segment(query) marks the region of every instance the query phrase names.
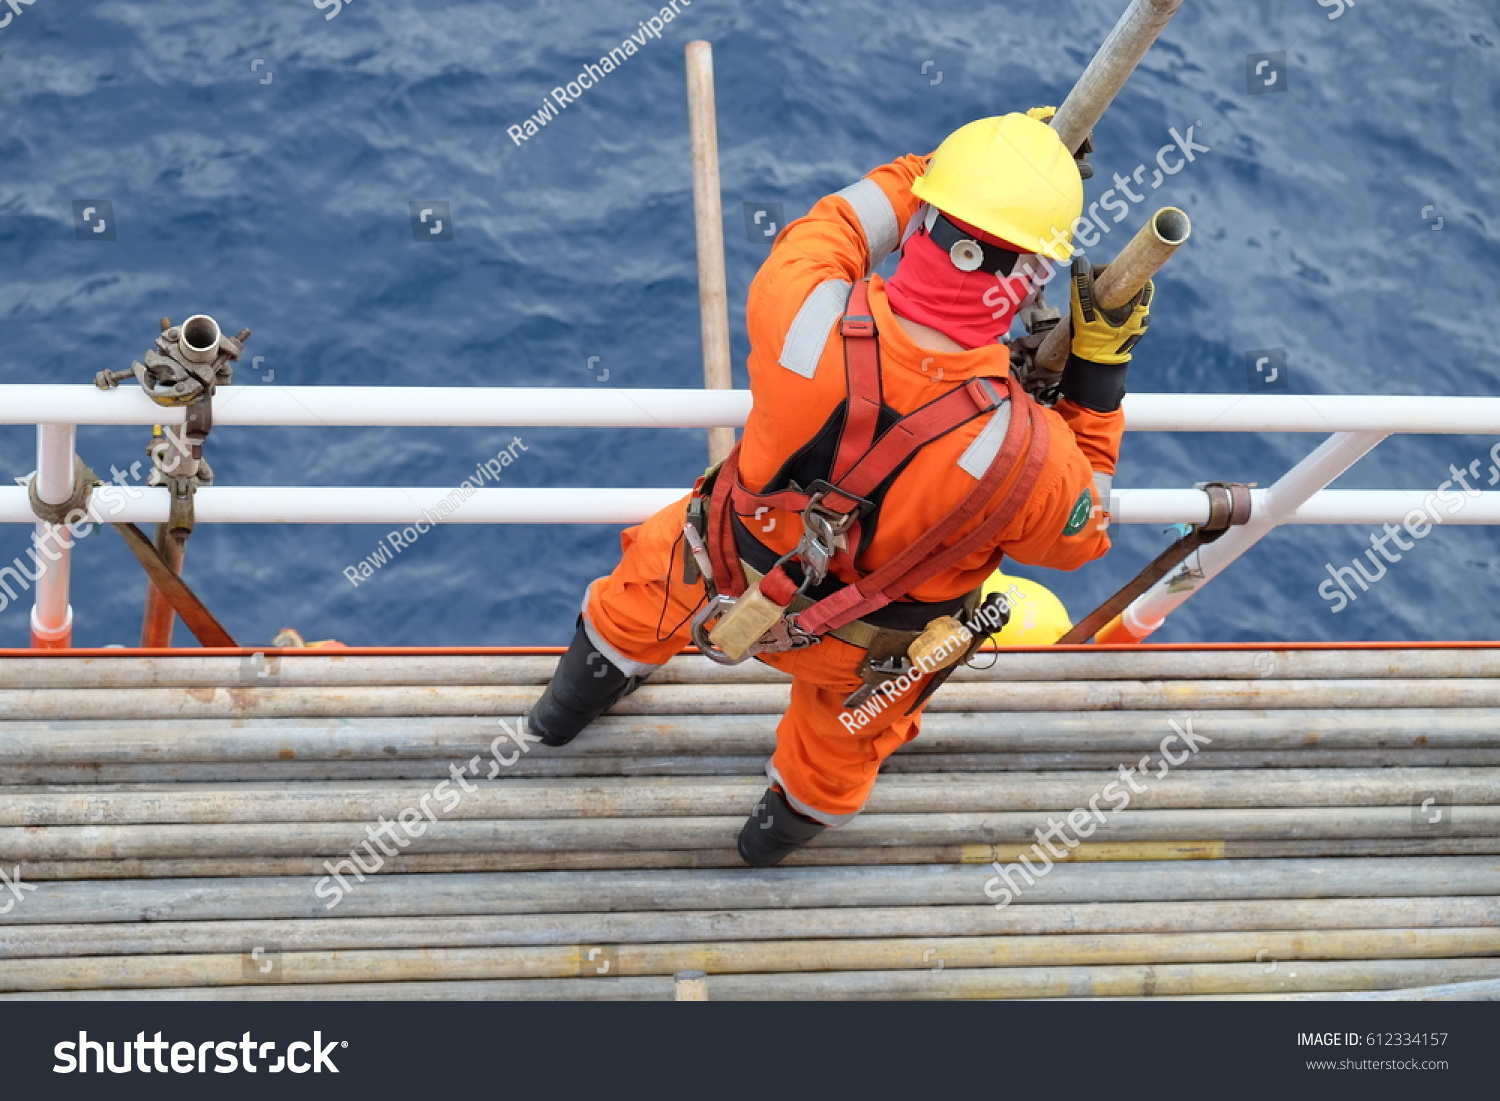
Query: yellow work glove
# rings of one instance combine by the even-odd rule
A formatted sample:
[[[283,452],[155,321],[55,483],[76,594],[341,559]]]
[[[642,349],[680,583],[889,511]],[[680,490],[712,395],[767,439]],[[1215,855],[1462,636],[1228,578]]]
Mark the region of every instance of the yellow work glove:
[[[1060,396],[1097,412],[1108,413],[1118,409],[1126,392],[1126,378],[1132,350],[1149,324],[1149,309],[1154,293],[1154,284],[1148,281],[1132,300],[1118,308],[1106,311],[1095,300],[1095,281],[1104,268],[1095,268],[1079,254],[1073,265],[1071,316],[1071,353],[1062,374]]]
[[[1133,299],[1116,309],[1106,310],[1095,301],[1095,283],[1104,270],[1104,266],[1094,267],[1080,256],[1073,263],[1071,322],[1072,326],[1071,349],[1073,356],[1092,363],[1114,365],[1129,363],[1131,351],[1149,325],[1149,312],[1155,285],[1149,280]]]
[[[1057,109],[1055,106],[1038,106],[1030,109],[1026,112],[1027,116],[1041,121],[1048,122],[1055,116]]]

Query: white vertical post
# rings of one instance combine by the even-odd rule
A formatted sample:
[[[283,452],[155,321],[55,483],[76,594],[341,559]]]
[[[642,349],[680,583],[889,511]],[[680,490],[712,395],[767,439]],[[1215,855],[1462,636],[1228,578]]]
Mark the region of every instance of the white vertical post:
[[[1153,585],[1096,635],[1096,643],[1128,643],[1140,641],[1160,627],[1167,616],[1270,532],[1288,519],[1298,508],[1344,473],[1386,437],[1382,432],[1335,433],[1280,478],[1265,493],[1263,506],[1249,523],[1231,529],[1219,539],[1203,547],[1183,564]]]
[[[71,646],[73,615],[69,600],[72,536],[66,526],[37,521],[35,532],[34,557],[38,574],[35,601],[31,615],[32,644],[34,648],[65,649]],[[62,504],[72,496],[76,429],[72,424],[38,424],[36,485],[38,497],[47,504]]]

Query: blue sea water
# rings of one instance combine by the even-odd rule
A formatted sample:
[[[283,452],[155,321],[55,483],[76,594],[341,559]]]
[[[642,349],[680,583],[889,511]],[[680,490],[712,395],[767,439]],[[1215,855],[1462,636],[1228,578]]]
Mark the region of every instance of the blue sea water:
[[[654,14],[653,3],[370,0],[35,0],[0,30],[0,382],[84,383],[143,354],[161,317],[203,312],[255,332],[235,383],[687,387],[701,384],[692,206],[682,47],[693,38],[714,42],[737,384],[744,385],[744,291],[768,247],[746,232],[743,204],[780,204],[787,218],[898,154],[926,151],[973,117],[1061,101],[1126,0],[991,4],[693,0],[654,38],[519,146],[506,131]],[[1499,394],[1497,196],[1500,185],[1500,11],[1491,0],[1189,0],[1096,132],[1091,199],[1143,163],[1189,128],[1207,150],[1163,181],[1098,250],[1102,259],[1159,204],[1189,210],[1196,235],[1160,278],[1152,326],[1131,370],[1134,391],[1244,393],[1247,351],[1284,348],[1291,394]],[[283,625],[357,645],[563,643],[584,585],[614,563],[618,530],[576,526],[451,526],[431,532],[356,589],[341,571],[375,550],[384,527],[201,526],[190,544],[187,577],[241,641],[264,645]],[[1172,617],[1156,641],[1493,638],[1500,565],[1493,529],[1438,528],[1341,613],[1317,594],[1327,564],[1344,565],[1368,547],[1369,528],[1301,527],[1277,531]],[[509,486],[687,486],[705,464],[703,432],[680,430],[219,429],[208,446],[221,485],[454,485],[519,433],[529,448],[503,475]],[[1128,434],[1118,485],[1168,487],[1226,478],[1268,484],[1319,441],[1314,435]],[[144,579],[117,537],[103,532],[75,551],[76,644],[135,643]],[[1431,489],[1477,458],[1483,482],[1497,438],[1420,436],[1389,439],[1336,487]],[[1032,569],[1079,615],[1136,572],[1169,538],[1155,528],[1118,528],[1115,551],[1072,575]],[[143,429],[83,428],[79,451],[99,470],[141,457]],[[33,430],[0,427],[0,470],[7,479],[33,469]],[[411,202],[449,203],[452,241],[414,240]],[[77,239],[74,201],[109,201],[116,240]],[[27,598],[0,611],[0,647],[25,645]],[[0,566],[25,550],[29,528],[0,528]]]

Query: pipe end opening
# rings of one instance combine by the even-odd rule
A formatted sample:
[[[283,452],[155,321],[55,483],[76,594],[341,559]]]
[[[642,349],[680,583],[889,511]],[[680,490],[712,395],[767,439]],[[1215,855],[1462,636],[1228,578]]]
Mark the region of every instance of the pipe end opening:
[[[1158,211],[1153,219],[1153,230],[1160,241],[1167,246],[1178,246],[1185,242],[1191,235],[1191,223],[1187,214],[1179,208],[1165,207]]]

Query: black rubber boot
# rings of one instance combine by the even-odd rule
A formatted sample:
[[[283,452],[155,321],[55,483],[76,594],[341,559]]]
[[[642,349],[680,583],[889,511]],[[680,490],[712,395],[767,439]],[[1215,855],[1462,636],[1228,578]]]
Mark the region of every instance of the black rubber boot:
[[[814,838],[828,827],[792,810],[779,791],[768,789],[747,820],[739,836],[738,851],[745,863],[753,867],[769,867],[777,864],[788,855]]]
[[[528,728],[548,746],[564,746],[572,740],[588,725],[643,682],[647,676],[628,677],[592,644],[580,618],[576,634],[558,666],[544,694],[527,717]]]

